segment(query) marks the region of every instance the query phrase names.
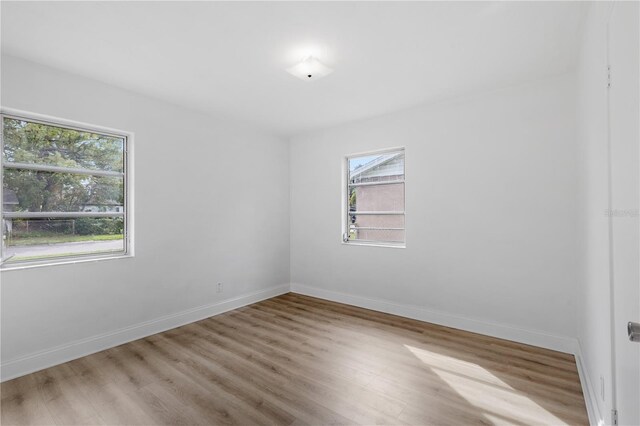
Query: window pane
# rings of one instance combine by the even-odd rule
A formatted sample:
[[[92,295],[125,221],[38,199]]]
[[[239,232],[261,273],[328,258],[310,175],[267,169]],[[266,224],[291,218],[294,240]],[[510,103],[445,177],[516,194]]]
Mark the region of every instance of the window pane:
[[[350,214],[350,224],[359,227],[367,227],[390,228],[404,228],[405,224],[405,216],[400,214],[396,215],[366,215]]]
[[[120,172],[124,171],[124,138],[97,134],[5,117],[3,121],[4,155],[4,160],[10,162],[32,163],[52,165],[63,167]]]
[[[375,155],[370,155],[358,157],[353,157],[349,159],[349,183],[363,183],[391,181],[404,179],[404,162],[405,160],[404,151],[396,152]]]
[[[351,214],[349,217],[349,240],[373,240],[389,242],[393,242],[404,241],[404,235],[405,219],[404,215],[363,215]]]
[[[124,212],[124,179],[120,177],[109,177],[12,169],[4,169],[3,182],[4,199],[3,207],[4,211],[46,212]]]
[[[375,212],[388,211],[403,212],[405,208],[404,195],[404,182],[399,183],[383,184],[376,184],[350,187],[349,207],[350,211]]]
[[[383,229],[369,230],[352,230],[349,231],[351,241],[367,241],[391,243],[403,243],[405,240],[405,230],[389,230]]]
[[[76,218],[70,219],[3,219],[3,239],[5,250],[5,258],[9,258],[8,262],[15,262],[63,257],[79,255],[124,252],[124,223],[123,218]]]
[[[348,158],[349,180],[347,185],[348,203],[347,219],[348,223],[348,240],[392,243],[403,243],[405,236],[405,220],[404,216],[405,204],[404,167],[405,158],[404,150],[380,154],[366,155]],[[387,214],[374,214],[378,212]]]

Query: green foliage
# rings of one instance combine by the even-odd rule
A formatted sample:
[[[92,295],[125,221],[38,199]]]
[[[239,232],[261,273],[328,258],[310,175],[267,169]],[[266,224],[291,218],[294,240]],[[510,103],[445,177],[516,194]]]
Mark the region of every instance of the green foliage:
[[[124,225],[122,218],[79,218],[75,220],[75,233],[79,235],[109,235],[122,234]]]
[[[123,168],[123,139],[8,118],[3,119],[4,161],[13,162],[46,164],[64,167],[114,171],[122,172]],[[38,172],[29,170],[5,169],[3,179],[4,188],[14,191],[18,198],[19,204],[16,210],[33,212],[50,211],[80,211],[87,205],[124,204],[124,183],[121,177],[103,177],[65,173]]]
[[[101,218],[81,217],[83,218],[65,219],[38,219],[32,220],[18,219],[14,219],[11,234],[12,238],[28,239],[41,238],[70,235],[123,235],[124,221],[122,217],[110,218]]]
[[[349,206],[350,210],[356,211],[356,189],[355,187],[351,187],[350,189]]]

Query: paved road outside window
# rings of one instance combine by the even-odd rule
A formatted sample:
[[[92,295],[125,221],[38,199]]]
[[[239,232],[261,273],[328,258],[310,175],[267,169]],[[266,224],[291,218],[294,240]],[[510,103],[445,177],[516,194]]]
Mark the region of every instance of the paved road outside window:
[[[92,241],[65,243],[38,245],[16,246],[11,246],[7,247],[7,255],[16,257],[49,256],[68,254],[79,254],[97,252],[103,252],[123,250],[123,240],[112,240],[108,241]]]

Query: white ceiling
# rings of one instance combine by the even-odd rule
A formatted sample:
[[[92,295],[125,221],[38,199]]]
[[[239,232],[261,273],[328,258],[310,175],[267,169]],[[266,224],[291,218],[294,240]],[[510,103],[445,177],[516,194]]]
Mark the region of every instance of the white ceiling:
[[[249,122],[284,136],[389,112],[446,97],[523,82],[569,71],[576,61],[579,32],[586,5],[579,2],[281,2],[2,2],[2,52],[93,78],[195,109]],[[305,83],[284,71],[310,52],[336,70],[326,78]]]

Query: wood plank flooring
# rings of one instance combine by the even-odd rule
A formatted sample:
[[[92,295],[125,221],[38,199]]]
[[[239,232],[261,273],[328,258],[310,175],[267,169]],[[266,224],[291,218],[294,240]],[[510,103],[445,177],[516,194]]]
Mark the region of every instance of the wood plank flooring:
[[[225,425],[378,424],[450,425],[483,424],[589,424],[574,356],[290,293],[3,383],[1,387],[1,425],[24,424],[62,425],[117,424]]]

